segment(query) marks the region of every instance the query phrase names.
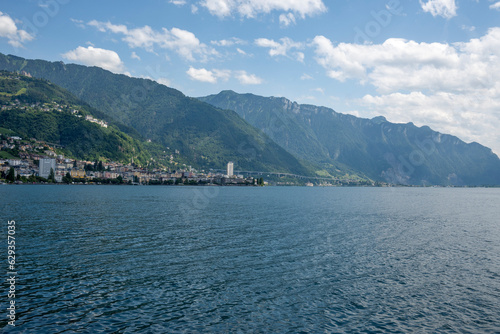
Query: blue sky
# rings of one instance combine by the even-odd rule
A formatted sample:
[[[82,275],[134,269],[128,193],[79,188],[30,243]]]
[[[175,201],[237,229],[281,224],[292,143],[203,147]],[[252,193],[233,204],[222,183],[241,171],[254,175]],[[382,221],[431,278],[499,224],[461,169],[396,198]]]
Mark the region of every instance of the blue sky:
[[[116,73],[149,78],[177,89],[190,96],[202,96],[230,89],[240,93],[251,93],[267,96],[284,96],[296,102],[327,106],[341,112],[369,118],[383,114],[389,121],[427,125],[440,132],[453,134],[468,142],[477,141],[500,154],[500,39],[500,0],[426,0],[414,1],[392,0],[335,1],[319,0],[156,0],[147,1],[3,0],[0,4],[0,52],[25,57],[99,66]]]

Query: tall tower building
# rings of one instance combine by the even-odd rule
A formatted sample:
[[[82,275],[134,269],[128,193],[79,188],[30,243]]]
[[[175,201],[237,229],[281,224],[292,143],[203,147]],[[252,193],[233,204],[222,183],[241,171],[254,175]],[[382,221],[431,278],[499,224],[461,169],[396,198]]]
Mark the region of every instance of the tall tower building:
[[[227,174],[229,177],[233,176],[233,170],[234,166],[233,162],[228,162],[227,167]]]
[[[40,176],[44,178],[48,178],[50,174],[50,171],[52,168],[55,174],[56,168],[56,160],[54,159],[50,159],[44,158],[46,159],[40,159],[39,162],[39,176]]]

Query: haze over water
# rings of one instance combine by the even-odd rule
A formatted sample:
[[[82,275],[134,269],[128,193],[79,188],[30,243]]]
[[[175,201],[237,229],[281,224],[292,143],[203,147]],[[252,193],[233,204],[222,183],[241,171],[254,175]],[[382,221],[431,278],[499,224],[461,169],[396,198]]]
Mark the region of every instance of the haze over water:
[[[101,332],[138,333],[256,332],[269,333],[367,332],[490,333],[500,332],[500,189],[400,188],[287,188],[81,186],[1,186],[0,191],[2,220],[16,220],[16,259],[19,276],[16,297],[18,316],[15,328],[6,328],[6,317],[1,318],[0,327],[21,333]]]

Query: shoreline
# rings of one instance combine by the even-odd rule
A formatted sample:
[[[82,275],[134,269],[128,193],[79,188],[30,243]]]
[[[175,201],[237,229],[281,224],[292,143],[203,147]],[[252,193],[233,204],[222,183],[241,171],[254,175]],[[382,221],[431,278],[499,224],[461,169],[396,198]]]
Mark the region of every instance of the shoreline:
[[[331,185],[327,186],[317,185],[313,187],[304,185],[280,185],[274,184],[264,185],[242,184],[123,184],[101,183],[22,183],[0,183],[0,186],[20,186],[24,185],[35,186],[47,186],[51,185],[62,186],[130,186],[137,187],[135,186],[168,187],[253,187],[293,187],[316,188],[479,188],[483,189],[496,188],[500,188],[500,185],[484,185],[476,186],[472,185],[456,186],[434,185],[425,186],[421,185],[386,185],[382,186],[372,185]]]

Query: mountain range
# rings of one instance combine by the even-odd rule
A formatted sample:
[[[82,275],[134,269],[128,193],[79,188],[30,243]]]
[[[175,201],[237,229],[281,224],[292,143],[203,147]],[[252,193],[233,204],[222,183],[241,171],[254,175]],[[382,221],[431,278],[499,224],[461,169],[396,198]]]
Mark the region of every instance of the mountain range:
[[[89,106],[104,119],[125,133],[143,142],[150,141],[158,146],[179,151],[187,163],[197,167],[223,169],[228,160],[234,161],[236,169],[327,177],[353,176],[391,183],[417,185],[500,185],[500,160],[490,149],[476,143],[468,144],[453,136],[439,133],[425,126],[419,128],[413,124],[394,124],[381,117],[365,119],[339,113],[329,108],[310,105],[301,105],[282,97],[265,97],[228,91],[197,99],[186,96],[179,91],[146,79],[140,79],[112,73],[100,68],[40,60],[29,60],[14,56],[0,54],[0,69],[14,72],[24,71],[36,78],[41,78],[61,87]]]
[[[329,108],[310,105],[301,105],[282,97],[264,97],[251,94],[238,94],[232,91],[224,91],[218,94],[200,98],[204,101],[220,108],[234,110],[249,123],[262,130],[280,145],[299,158],[319,164],[329,171],[339,164],[350,167],[375,180],[398,184],[429,185],[475,185],[500,183],[500,160],[491,150],[477,143],[468,144],[453,136],[439,133],[426,126],[418,127],[412,123],[404,124],[391,123],[381,116],[371,119],[366,119],[339,113]]]
[[[134,129],[146,140],[180,152],[186,162],[197,168],[224,169],[228,161],[233,161],[236,167],[241,170],[284,172],[310,176],[311,169],[273,141],[269,137],[246,122],[233,111],[219,109],[201,101],[186,96],[179,91],[146,79],[141,79],[115,74],[100,68],[40,60],[30,60],[10,55],[0,54],[0,70],[15,71],[24,71],[36,78],[42,78],[62,87],[93,107],[106,115],[108,119]]]

